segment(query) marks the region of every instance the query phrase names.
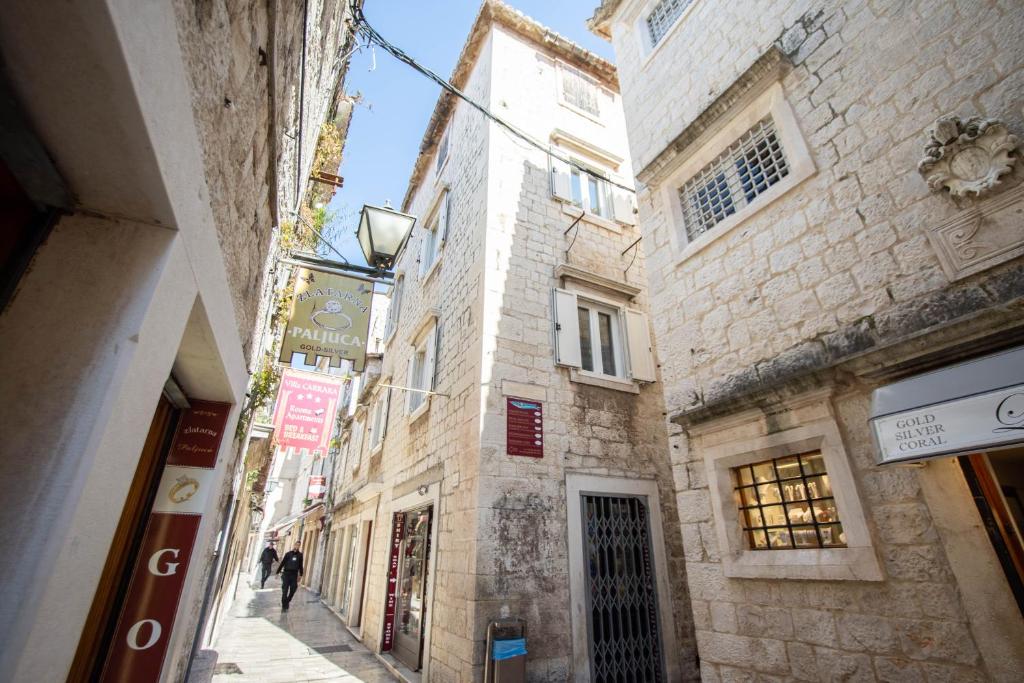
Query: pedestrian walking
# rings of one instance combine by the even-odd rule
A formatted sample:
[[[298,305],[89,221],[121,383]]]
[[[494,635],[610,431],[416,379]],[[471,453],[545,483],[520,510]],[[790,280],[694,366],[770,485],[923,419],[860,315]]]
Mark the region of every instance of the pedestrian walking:
[[[273,542],[270,542],[266,548],[262,551],[259,561],[261,565],[261,588],[265,588],[265,583],[271,572],[272,564],[280,559],[278,556]]]
[[[278,566],[277,573],[282,575],[282,611],[287,611],[291,600],[297,590],[298,578],[304,575],[303,556],[300,550],[300,543],[296,542],[293,549],[285,554]]]

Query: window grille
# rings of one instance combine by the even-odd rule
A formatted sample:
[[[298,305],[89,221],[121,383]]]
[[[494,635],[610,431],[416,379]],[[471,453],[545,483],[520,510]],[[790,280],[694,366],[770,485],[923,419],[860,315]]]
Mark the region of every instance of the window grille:
[[[768,460],[733,469],[736,500],[741,512],[741,522],[751,550],[764,550],[837,547],[846,547],[846,537],[839,519],[831,485],[820,451]]]
[[[648,28],[652,47],[657,44],[691,3],[694,0],[664,0],[658,3],[647,17],[646,21]]]
[[[744,134],[726,150],[685,183],[679,191],[687,237],[692,241],[732,214],[749,204],[770,187],[788,175],[789,169],[779,137],[770,116],[762,120]]]
[[[563,66],[561,70],[562,78],[562,97],[565,102],[595,116],[600,116],[600,111],[597,86],[579,72],[571,67]]]

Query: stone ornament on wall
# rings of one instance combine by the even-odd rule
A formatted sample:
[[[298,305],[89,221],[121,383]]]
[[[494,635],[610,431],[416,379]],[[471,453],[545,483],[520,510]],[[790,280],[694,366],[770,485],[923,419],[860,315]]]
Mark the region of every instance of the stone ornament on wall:
[[[1024,223],[1024,185],[1018,185],[1010,191],[1002,194],[981,206],[964,211],[945,223],[928,229],[927,236],[937,254],[944,271],[952,282],[1020,256],[1024,254],[1024,231],[1021,227]]]
[[[925,157],[918,163],[918,169],[925,178],[930,188],[934,190],[948,189],[951,196],[957,198],[973,195],[977,197],[990,192],[1000,181],[1001,176],[1011,171],[1017,159],[1013,154],[1019,139],[1010,133],[1004,124],[998,120],[973,117],[963,120],[955,116],[940,117],[928,131],[929,141],[925,148]]]

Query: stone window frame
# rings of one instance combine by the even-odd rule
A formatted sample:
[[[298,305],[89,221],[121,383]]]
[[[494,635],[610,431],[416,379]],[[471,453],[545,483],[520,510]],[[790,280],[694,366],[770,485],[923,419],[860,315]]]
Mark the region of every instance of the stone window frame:
[[[661,184],[659,192],[666,214],[671,216],[670,242],[678,263],[686,260],[732,232],[739,226],[767,208],[816,172],[815,164],[791,106],[785,96],[782,84],[776,81],[739,110],[712,134],[700,143]],[[687,238],[683,208],[680,200],[679,189],[747,132],[770,115],[789,166],[789,174],[757,196],[756,200],[746,205],[692,241]]]
[[[641,70],[645,70],[653,60],[654,55],[658,53],[666,44],[671,43],[673,37],[688,20],[702,0],[692,0],[660,38],[657,43],[652,43],[647,19],[661,0],[649,0],[635,5],[633,11],[626,10],[625,17],[625,23],[633,33],[639,53]]]
[[[601,99],[607,95],[607,90],[594,78],[582,70],[561,60],[555,60],[555,65],[557,96],[557,100],[560,105],[604,127],[602,119],[603,109]],[[592,86],[597,104],[598,113],[591,112],[569,101],[564,91],[563,81],[567,74],[573,75]],[[614,104],[614,96],[612,96],[612,104]]]
[[[690,428],[690,434],[699,444],[699,452],[705,464],[710,502],[725,576],[733,578],[882,581],[884,576],[868,526],[863,505],[837,423],[831,407],[829,392],[806,397],[785,407],[800,423],[773,433],[765,433],[764,424],[775,422],[758,409]],[[805,453],[820,450],[832,484],[838,515],[847,538],[846,547],[767,550],[748,549],[734,492],[733,468],[766,460]]]

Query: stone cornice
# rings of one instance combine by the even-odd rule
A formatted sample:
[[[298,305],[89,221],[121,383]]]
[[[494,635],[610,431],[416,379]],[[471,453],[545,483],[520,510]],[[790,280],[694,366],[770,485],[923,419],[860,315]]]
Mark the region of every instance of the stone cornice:
[[[890,381],[1024,342],[1024,265],[1019,264],[1005,269],[980,282],[941,289],[860,320],[832,333],[804,341],[770,358],[760,361],[710,384],[698,395],[693,395],[693,404],[670,413],[670,420],[686,428],[743,410],[765,407],[807,391],[850,381],[874,384]]]
[[[687,156],[689,151],[706,135],[712,132],[723,123],[729,113],[751,97],[756,95],[768,85],[778,80],[789,61],[777,47],[773,46],[760,57],[682,131],[651,161],[636,175],[637,179],[646,185],[656,184],[662,180]]]

